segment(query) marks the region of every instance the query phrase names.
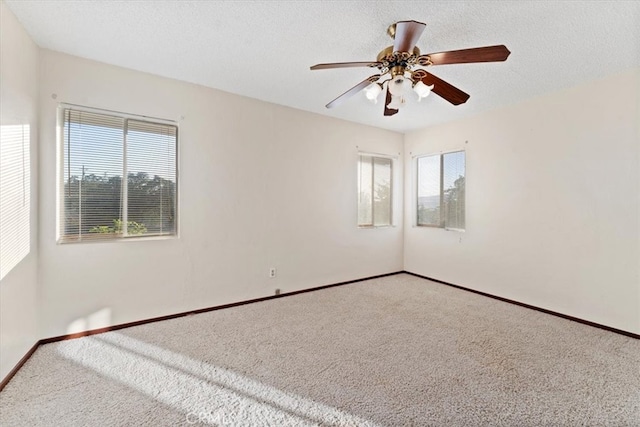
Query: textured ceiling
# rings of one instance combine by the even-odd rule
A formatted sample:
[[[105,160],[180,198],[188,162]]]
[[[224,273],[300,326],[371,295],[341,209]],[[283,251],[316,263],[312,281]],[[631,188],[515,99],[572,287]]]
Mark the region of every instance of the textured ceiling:
[[[404,132],[459,118],[628,69],[640,66],[640,2],[604,1],[541,2],[537,1],[145,1],[5,1],[37,43],[42,47],[133,69],[195,83],[270,102],[387,129]],[[429,71],[472,95],[466,104],[453,106],[435,95],[408,105],[395,116],[382,117],[383,102],[373,105],[360,93],[337,108],[326,110],[324,104],[367,77],[378,72],[374,69],[358,68],[310,71],[309,67],[315,63],[375,60],[377,53],[393,42],[386,34],[386,27],[399,20],[416,20],[428,24],[417,46],[426,53],[505,43],[512,53],[505,63],[465,64],[431,67]]]

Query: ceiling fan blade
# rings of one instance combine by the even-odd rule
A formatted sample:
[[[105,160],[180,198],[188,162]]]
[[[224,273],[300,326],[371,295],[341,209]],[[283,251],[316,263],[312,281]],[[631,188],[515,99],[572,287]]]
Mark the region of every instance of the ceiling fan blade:
[[[399,110],[395,109],[390,109],[387,107],[388,105],[391,101],[392,100],[391,95],[388,89],[388,87],[386,91],[386,96],[384,106],[384,116],[391,116],[397,113],[398,113]]]
[[[336,98],[327,104],[325,108],[333,108],[341,104],[348,99],[380,78],[380,75],[373,75],[359,83]]]
[[[441,65],[450,64],[469,63],[492,62],[505,61],[511,53],[504,45],[498,45],[494,46],[490,46],[443,52],[433,53],[424,56],[428,57],[432,65]]]
[[[396,52],[412,52],[426,25],[426,24],[415,21],[401,21],[396,23],[395,28],[394,44],[393,51]]]
[[[377,62],[370,62],[363,61],[359,62],[351,62],[333,63],[329,63],[317,64],[310,67],[311,70],[328,69],[344,68],[359,67],[369,67],[373,68],[378,66],[381,63]]]
[[[458,105],[466,102],[470,96],[461,90],[433,75],[427,72],[426,71],[426,76],[422,78],[422,82],[427,85],[434,85],[432,92],[433,92],[454,105]]]

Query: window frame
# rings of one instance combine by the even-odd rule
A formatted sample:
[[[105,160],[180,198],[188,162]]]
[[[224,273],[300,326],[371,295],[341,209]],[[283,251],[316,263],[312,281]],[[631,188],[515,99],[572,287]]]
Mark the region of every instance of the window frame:
[[[363,157],[372,157],[371,170],[372,193],[371,204],[371,224],[367,224],[363,225],[359,224],[359,207],[360,201],[359,190],[357,193],[357,202],[356,209],[357,213],[356,218],[356,224],[359,229],[370,229],[394,227],[394,182],[395,165],[397,157],[392,155],[386,154],[362,151],[358,151],[357,155],[358,169],[359,169],[362,156]],[[373,195],[373,184],[375,181],[374,167],[375,163],[375,158],[381,158],[390,161],[389,199],[389,224],[381,225],[375,225],[375,219]],[[358,188],[360,180],[358,175],[357,186]]]
[[[447,227],[442,214],[442,208],[444,205],[444,158],[446,154],[460,153],[460,152],[464,153],[465,166],[464,170],[465,184],[465,190],[466,188],[466,183],[467,169],[466,165],[467,157],[467,153],[465,148],[459,148],[446,151],[442,151],[435,153],[414,155],[414,161],[415,178],[414,182],[416,186],[414,193],[415,200],[413,212],[414,218],[414,226],[424,228],[442,229],[446,231],[465,232],[466,230],[466,202],[465,205],[465,228],[461,228]],[[429,157],[435,157],[439,157],[439,162],[440,170],[439,179],[440,183],[439,187],[440,205],[440,219],[439,224],[423,224],[419,223],[418,207],[420,184],[419,163],[419,159]],[[465,200],[466,198],[466,190],[465,192]]]
[[[57,156],[56,167],[56,244],[63,245],[70,244],[137,241],[154,240],[167,240],[180,238],[180,160],[180,128],[177,121],[149,116],[130,113],[69,103],[58,103],[56,115],[57,136],[56,151]],[[122,236],[117,236],[106,238],[84,239],[77,239],[65,235],[61,219],[65,213],[64,196],[60,190],[64,188],[65,146],[64,134],[65,126],[65,111],[70,109],[76,111],[106,115],[123,119],[159,125],[173,126],[176,132],[175,141],[175,224],[173,234],[151,235],[128,235],[126,226]],[[126,132],[123,141],[123,173],[126,167]],[[125,189],[120,197],[124,199],[127,193]],[[123,132],[128,127],[124,125]],[[124,189],[129,186],[123,185]]]

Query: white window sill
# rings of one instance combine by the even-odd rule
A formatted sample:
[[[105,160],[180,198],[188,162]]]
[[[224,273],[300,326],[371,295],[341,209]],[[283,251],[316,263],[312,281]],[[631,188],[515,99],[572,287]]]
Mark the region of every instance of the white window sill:
[[[466,233],[466,229],[449,228],[436,226],[434,225],[420,225],[414,224],[413,223],[412,228],[429,229],[437,229],[447,231],[462,233]]]
[[[174,235],[153,236],[133,237],[107,238],[91,238],[80,240],[67,240],[59,238],[56,242],[57,245],[91,244],[92,243],[112,243],[125,242],[148,241],[174,240],[179,238],[179,235]]]

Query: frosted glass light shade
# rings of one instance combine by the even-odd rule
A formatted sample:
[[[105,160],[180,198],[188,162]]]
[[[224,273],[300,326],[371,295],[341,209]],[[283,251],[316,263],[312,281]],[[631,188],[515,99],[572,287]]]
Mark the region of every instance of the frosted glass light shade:
[[[391,100],[387,106],[387,108],[391,109],[395,109],[397,110],[405,104],[405,100],[403,96],[397,95],[393,95],[392,93],[391,98]]]
[[[434,86],[435,85],[430,85],[430,86],[425,84],[421,81],[418,81],[413,87],[414,92],[418,95],[419,100],[429,95]]]
[[[377,83],[372,83],[372,84],[368,86],[364,89],[365,95],[367,99],[375,104],[376,102],[377,104],[377,99],[382,90],[382,87]]]
[[[393,80],[389,81],[389,92],[393,95],[400,96],[404,94],[410,85],[410,82],[402,76],[399,75],[393,78]]]

